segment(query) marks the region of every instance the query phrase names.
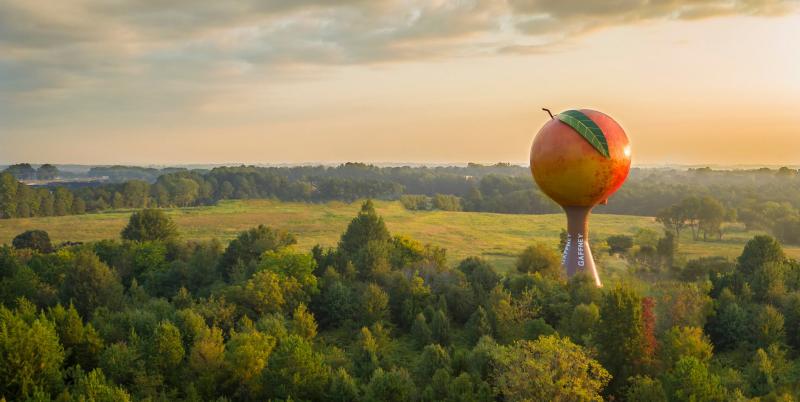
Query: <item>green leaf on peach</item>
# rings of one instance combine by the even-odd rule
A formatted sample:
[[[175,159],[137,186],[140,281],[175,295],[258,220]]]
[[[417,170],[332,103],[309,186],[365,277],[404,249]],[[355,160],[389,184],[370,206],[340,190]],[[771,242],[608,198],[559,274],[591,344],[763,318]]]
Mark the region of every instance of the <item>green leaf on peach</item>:
[[[604,134],[598,125],[583,113],[577,110],[568,110],[557,115],[558,119],[568,125],[581,135],[585,139],[600,153],[608,159],[610,156],[607,141]]]

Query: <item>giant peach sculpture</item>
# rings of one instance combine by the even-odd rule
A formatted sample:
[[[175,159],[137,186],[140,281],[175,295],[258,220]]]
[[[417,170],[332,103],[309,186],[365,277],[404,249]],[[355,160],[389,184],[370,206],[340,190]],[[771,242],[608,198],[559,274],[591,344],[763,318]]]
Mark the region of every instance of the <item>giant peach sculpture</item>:
[[[602,286],[589,246],[588,218],[591,211],[598,203],[606,203],[609,197],[618,190],[628,176],[631,162],[629,141],[622,127],[608,115],[589,109],[569,110],[554,116],[546,109],[542,109],[549,113],[551,118],[540,130],[535,138],[531,149],[530,164],[533,176],[540,189],[562,207],[566,213],[568,238],[562,257],[562,262],[568,278],[582,271],[592,276],[597,286]]]

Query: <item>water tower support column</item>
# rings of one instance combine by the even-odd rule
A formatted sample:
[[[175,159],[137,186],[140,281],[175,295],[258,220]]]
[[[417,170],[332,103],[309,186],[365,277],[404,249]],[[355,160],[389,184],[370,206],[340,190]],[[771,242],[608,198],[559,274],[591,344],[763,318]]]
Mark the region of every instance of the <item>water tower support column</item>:
[[[579,273],[584,273],[589,275],[594,279],[596,286],[601,287],[602,286],[597,269],[595,265],[589,245],[588,230],[588,220],[592,207],[574,206],[564,206],[567,217],[567,228],[568,236],[566,245],[563,251],[562,260],[562,265],[566,269],[567,277],[570,278]]]

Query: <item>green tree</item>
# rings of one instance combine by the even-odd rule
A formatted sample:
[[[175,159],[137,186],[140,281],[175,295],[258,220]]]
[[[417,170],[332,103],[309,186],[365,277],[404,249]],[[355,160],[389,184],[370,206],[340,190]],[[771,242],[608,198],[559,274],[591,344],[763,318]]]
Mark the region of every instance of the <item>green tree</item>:
[[[64,279],[60,292],[62,301],[71,301],[82,317],[90,317],[95,308],[104,307],[111,309],[117,308],[123,300],[123,287],[115,273],[91,251],[86,249],[79,249],[71,258],[69,269],[66,270]]]
[[[692,232],[692,236],[694,240],[699,240],[699,217],[701,201],[697,196],[684,198],[679,204],[686,222],[686,226],[688,226]]]
[[[638,245],[641,248],[654,248],[656,247],[659,235],[657,231],[647,228],[639,228],[634,235],[634,244]]]
[[[701,199],[698,214],[699,222],[698,222],[700,231],[703,233],[703,240],[707,240],[709,235],[714,235],[721,239],[722,237],[722,233],[721,226],[727,214],[727,210],[725,208],[719,201],[712,197],[706,196]]]
[[[111,201],[111,205],[113,209],[121,209],[125,207],[125,201],[124,197],[121,193],[117,192],[114,192]]]
[[[600,392],[610,379],[610,375],[599,363],[588,356],[581,347],[574,344],[567,339],[556,336],[546,336],[533,341],[518,341],[506,350],[496,369],[497,387],[505,401],[569,401],[573,400],[592,401],[603,401]]]
[[[517,271],[523,273],[539,273],[546,277],[557,279],[562,278],[562,273],[560,257],[552,247],[541,243],[537,243],[528,247],[517,257],[516,264]]]
[[[56,307],[48,309],[47,316],[54,324],[61,343],[65,350],[65,366],[70,367],[70,366],[79,365],[83,368],[91,369],[97,366],[98,362],[98,358],[103,348],[103,340],[91,324],[84,324],[78,312],[72,304],[66,309],[59,304]]]
[[[371,283],[365,287],[364,291],[361,294],[360,315],[363,325],[372,325],[373,323],[382,321],[388,318],[389,310],[388,308],[389,298],[388,294],[377,284]]]
[[[254,318],[265,314],[281,312],[285,309],[287,302],[284,292],[287,291],[295,292],[299,291],[300,287],[296,281],[292,279],[285,280],[275,273],[270,271],[261,271],[256,273],[244,284],[243,288],[238,287],[232,289],[231,295],[234,299],[238,298],[239,304]]]
[[[332,374],[330,386],[325,399],[334,402],[355,402],[359,400],[360,393],[359,388],[357,383],[344,368],[340,367]]]
[[[391,241],[390,254],[389,258],[391,266],[395,268],[403,268],[415,263],[422,261],[426,258],[426,250],[424,245],[420,242],[406,236],[398,235],[392,237]]]
[[[96,369],[86,374],[81,372],[75,379],[75,384],[68,390],[73,401],[114,402],[128,402],[132,400],[130,394],[123,388],[117,386],[106,378],[102,370]]]
[[[339,242],[339,250],[351,259],[355,257],[359,251],[367,246],[367,242],[374,241],[381,243],[388,243],[390,239],[390,235],[383,220],[377,213],[371,200],[367,200],[362,204],[361,209],[357,216],[351,221]]]
[[[713,354],[712,345],[707,337],[700,328],[694,327],[673,327],[664,335],[661,347],[662,360],[668,368],[673,366],[683,357],[690,356],[695,358],[702,363],[707,364],[710,360]]]
[[[199,387],[201,391],[208,399],[215,394],[215,389],[221,372],[224,367],[225,360],[225,345],[222,332],[219,328],[215,327],[209,328],[203,327],[193,343],[189,352],[187,363],[190,370],[196,376]]]
[[[431,331],[432,339],[436,342],[443,345],[449,345],[451,340],[449,319],[444,311],[440,309],[434,313],[431,322]]]
[[[267,271],[276,273],[279,277],[282,284],[284,297],[290,312],[301,303],[308,303],[310,297],[318,293],[318,285],[317,278],[313,273],[316,267],[314,258],[309,254],[295,252],[290,249],[281,249],[277,251],[268,251],[262,255],[261,261],[257,268],[258,272],[263,272]]]
[[[633,238],[629,236],[625,235],[612,235],[605,240],[609,247],[609,254],[622,254],[626,253],[629,249],[633,247]]]
[[[748,278],[760,267],[769,262],[781,262],[786,258],[780,244],[774,238],[764,235],[757,235],[747,242],[741,254],[738,258],[738,269]]]
[[[73,201],[71,214],[72,213],[73,214],[80,215],[86,213],[86,202],[81,198],[76,197]]]
[[[673,267],[675,255],[677,251],[677,244],[678,246],[677,238],[670,232],[666,232],[664,237],[659,238],[656,247],[656,251],[661,260],[661,263],[666,265],[669,269]]]
[[[16,311],[12,311],[0,304],[0,394],[15,399],[22,399],[32,394],[36,388],[55,391],[61,383],[61,373],[60,368],[65,356],[53,323],[43,317],[36,317],[34,307],[24,300]]]
[[[780,303],[784,297],[786,292],[786,286],[785,281],[787,273],[791,271],[790,265],[782,262],[768,262],[756,268],[751,276],[749,281],[755,300],[762,302],[767,302]]]
[[[225,368],[233,380],[252,392],[257,393],[261,389],[260,378],[276,345],[276,338],[254,330],[242,332],[233,332],[225,346]]]
[[[67,189],[62,187],[58,187],[55,191],[54,196],[54,215],[58,216],[62,216],[66,215],[71,214],[72,211],[74,198],[72,193]]]
[[[484,299],[500,281],[500,277],[491,265],[485,260],[478,257],[468,257],[460,262],[457,269],[464,273],[468,282],[476,293],[478,299]]]
[[[36,179],[36,170],[28,163],[20,163],[9,166],[4,172],[12,174],[16,179],[23,180],[31,180]]]
[[[40,216],[50,216],[54,215],[54,202],[55,202],[53,194],[47,189],[41,189],[39,195],[40,200],[39,213]]]
[[[418,313],[415,319],[411,329],[411,333],[414,340],[418,348],[421,348],[431,343],[433,340],[431,331],[426,321],[426,316],[422,313]]]
[[[354,373],[361,378],[368,378],[373,371],[379,367],[378,343],[370,330],[366,327],[362,327],[359,338],[357,342],[353,359]]]
[[[784,303],[785,327],[790,329],[786,332],[787,338],[787,343],[796,350],[800,350],[800,292],[792,292],[787,297]],[[793,328],[796,330],[791,330]]]
[[[536,318],[534,319],[530,319],[525,321],[524,326],[524,339],[532,340],[536,340],[541,336],[546,336],[555,334],[556,330],[551,326],[542,318]]]
[[[752,323],[748,313],[745,309],[735,302],[735,298],[730,291],[726,288],[723,292],[724,297],[721,297],[717,304],[715,312],[709,319],[706,329],[717,350],[731,350],[749,338]]]
[[[364,400],[367,402],[409,402],[414,400],[416,395],[416,388],[408,372],[404,369],[393,369],[387,372],[378,367],[374,372],[365,390]]]
[[[300,304],[294,311],[291,323],[291,329],[293,333],[305,339],[310,340],[316,336],[317,332],[317,325],[313,314],[309,312],[305,304]]]
[[[667,402],[667,398],[666,393],[662,385],[661,381],[645,376],[634,376],[629,381],[630,384],[625,393],[625,400],[629,402]]]
[[[49,236],[47,232],[42,230],[28,230],[16,236],[12,242],[13,247],[17,249],[32,249],[42,253],[49,253],[53,251],[53,247]]]
[[[153,365],[162,373],[166,374],[179,367],[185,355],[185,350],[183,346],[180,330],[170,321],[162,321],[155,329],[151,342],[150,359]]]
[[[166,215],[164,211],[156,209],[143,209],[132,214],[127,225],[123,230],[121,234],[122,238],[126,240],[143,242],[146,241],[161,241],[173,238],[178,235],[177,227],[170,217]]]
[[[757,349],[750,364],[746,367],[745,372],[746,377],[750,385],[750,394],[756,396],[761,396],[773,393],[777,391],[784,386],[791,386],[797,383],[796,374],[792,374],[792,369],[790,361],[786,357],[786,351],[783,350],[775,343],[765,350],[761,348]]]
[[[319,322],[323,327],[334,327],[353,317],[354,312],[360,307],[357,304],[357,297],[353,294],[354,290],[338,278],[338,273],[330,267],[326,273],[317,303],[314,304],[314,311],[316,311]]]
[[[656,221],[663,224],[665,229],[666,230],[674,233],[676,239],[679,239],[681,231],[685,228],[686,222],[689,218],[687,215],[687,211],[684,204],[677,204],[661,210],[656,214]]]
[[[447,389],[445,402],[489,402],[494,400],[490,385],[479,378],[475,378],[467,373],[462,373],[451,381]]]
[[[719,377],[709,372],[708,367],[696,358],[691,356],[685,356],[677,362],[674,369],[666,375],[666,387],[670,401],[684,401],[688,402],[703,401],[713,402],[726,400],[725,389],[721,386]]]
[[[232,267],[238,263],[245,265],[258,260],[262,254],[268,251],[276,251],[285,247],[296,244],[297,241],[294,235],[285,231],[268,227],[260,224],[259,226],[240,233],[236,238],[230,242],[223,255],[222,260],[222,265],[226,267]]]
[[[59,176],[60,172],[59,172],[58,168],[51,164],[42,164],[37,170],[36,175],[39,180],[51,180],[55,179]]]
[[[751,393],[758,396],[767,394],[774,391],[776,386],[776,380],[774,376],[774,369],[771,361],[764,349],[759,348],[756,353],[752,362],[749,368],[749,373],[751,388]]]
[[[461,201],[459,197],[453,195],[439,194],[435,194],[432,201],[433,208],[440,210],[447,211],[462,211]]]
[[[191,206],[197,200],[201,186],[196,181],[189,178],[181,178],[175,178],[167,181],[167,187],[172,197],[171,197],[175,205],[180,206]]]
[[[135,342],[131,342],[130,346],[126,343],[120,342],[112,344],[107,347],[100,353],[99,360],[99,365],[105,375],[118,384],[128,385],[132,383],[135,377],[141,374],[144,367],[140,358],[140,352],[138,346],[139,339],[134,338]]]
[[[580,345],[587,346],[592,346],[597,335],[596,334],[600,320],[600,309],[593,303],[587,304],[580,304],[576,306],[569,316],[565,317],[561,323],[561,332],[565,335],[569,336],[572,341]]]
[[[471,343],[474,344],[484,336],[492,336],[492,329],[490,320],[488,315],[483,307],[479,306],[478,307],[471,316],[466,325],[466,329]]]
[[[750,326],[751,330],[751,341],[754,346],[764,348],[776,343],[781,344],[785,344],[785,327],[784,329],[785,320],[781,312],[771,305],[759,305],[754,313]]]
[[[41,201],[39,196],[39,192],[35,190],[31,187],[22,183],[18,183],[16,194],[16,217],[25,217],[40,216],[40,205]],[[0,194],[0,199],[3,197]]]
[[[140,180],[128,180],[122,187],[122,196],[126,205],[126,206],[134,208],[147,208],[149,203],[150,186],[147,182]]]
[[[301,400],[322,400],[327,389],[331,369],[324,363],[322,355],[314,351],[311,343],[307,340],[298,336],[291,335],[280,341],[269,359],[268,368],[270,375],[267,379],[268,386],[272,389],[271,393],[276,397],[281,398],[291,397]]]
[[[608,368],[614,377],[610,385],[612,392],[620,390],[626,378],[639,374],[642,370],[642,359],[646,356],[645,349],[644,324],[642,314],[642,298],[630,287],[619,285],[604,295],[600,310],[601,318],[597,335],[601,361],[604,367]]]
[[[419,379],[426,381],[432,377],[437,370],[443,369],[450,373],[451,369],[451,360],[447,351],[440,344],[430,344],[425,346],[416,365],[416,374]]]
[[[0,218],[13,218],[17,216],[17,198],[18,182],[11,173],[0,173]]]
[[[380,275],[389,271],[390,267],[390,258],[391,248],[390,243],[377,240],[370,240],[353,255],[350,257],[355,267],[359,278],[364,281],[377,279]]]

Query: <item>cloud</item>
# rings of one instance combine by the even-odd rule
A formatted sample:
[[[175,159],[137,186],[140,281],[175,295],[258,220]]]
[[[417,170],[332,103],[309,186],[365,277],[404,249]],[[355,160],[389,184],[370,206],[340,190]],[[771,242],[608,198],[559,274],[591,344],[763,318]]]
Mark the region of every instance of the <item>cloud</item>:
[[[497,53],[530,54],[558,50],[556,45],[578,35],[611,26],[654,20],[696,19],[727,15],[780,15],[794,11],[797,0],[620,0],[598,1],[570,0],[249,0],[228,1],[208,0],[82,0],[55,2],[0,0],[0,99],[20,101],[20,95],[101,91],[108,87],[118,91],[127,88],[167,88],[177,93],[237,84],[251,78],[283,74],[297,67],[361,64],[436,59]]]
[[[608,27],[652,20],[692,20],[732,15],[777,16],[789,13],[796,9],[798,2],[794,0],[619,0],[597,1],[569,0],[508,0],[516,27],[525,34],[534,35],[559,33],[565,36],[574,36]]]

